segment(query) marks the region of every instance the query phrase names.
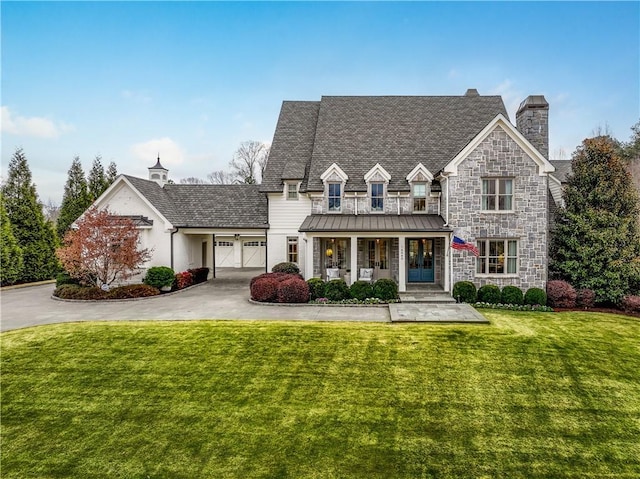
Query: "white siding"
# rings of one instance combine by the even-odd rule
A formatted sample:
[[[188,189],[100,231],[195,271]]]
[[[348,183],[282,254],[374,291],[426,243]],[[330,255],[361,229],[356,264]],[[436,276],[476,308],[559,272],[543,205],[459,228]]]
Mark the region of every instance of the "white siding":
[[[305,267],[305,249],[304,237],[298,230],[305,218],[311,214],[311,201],[305,194],[299,194],[298,200],[287,200],[283,193],[274,193],[269,195],[269,220],[270,228],[268,231],[268,242],[267,267],[269,271],[276,264],[282,262],[287,261],[287,237],[298,237],[299,250],[299,257],[298,264],[303,275]]]

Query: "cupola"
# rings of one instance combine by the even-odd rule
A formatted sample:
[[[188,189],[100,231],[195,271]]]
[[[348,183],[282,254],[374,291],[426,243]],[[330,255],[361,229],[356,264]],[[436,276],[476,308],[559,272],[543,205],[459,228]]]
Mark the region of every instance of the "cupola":
[[[155,181],[159,186],[163,187],[168,181],[168,170],[161,165],[159,154],[155,166],[149,168],[149,181]]]

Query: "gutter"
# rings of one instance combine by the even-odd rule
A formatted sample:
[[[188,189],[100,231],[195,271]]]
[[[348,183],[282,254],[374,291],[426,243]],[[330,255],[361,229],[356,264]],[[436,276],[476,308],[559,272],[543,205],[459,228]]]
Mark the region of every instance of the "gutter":
[[[170,240],[170,264],[172,269],[174,269],[174,243],[173,238],[174,234],[178,232],[180,228],[176,227],[171,233]]]

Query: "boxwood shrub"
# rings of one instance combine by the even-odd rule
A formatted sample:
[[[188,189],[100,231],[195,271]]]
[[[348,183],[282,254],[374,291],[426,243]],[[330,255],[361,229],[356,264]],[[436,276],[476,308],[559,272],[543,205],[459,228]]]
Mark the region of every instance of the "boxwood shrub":
[[[459,281],[454,284],[453,291],[453,298],[460,302],[472,304],[476,302],[477,298],[477,291],[476,287],[472,282],[468,281]]]
[[[310,294],[310,299],[313,300],[320,298],[325,298],[325,282],[320,278],[310,278],[307,282],[309,286]]]
[[[508,285],[503,287],[501,294],[501,302],[504,304],[522,305],[524,301],[524,296],[522,290],[518,287],[512,285]]]
[[[529,305],[537,305],[546,306],[547,302],[547,296],[546,292],[542,289],[533,287],[526,291],[524,298],[524,304]]]
[[[394,281],[390,279],[383,278],[376,281],[373,287],[373,295],[377,298],[386,301],[390,300],[394,300],[398,298],[398,289],[397,285]]]
[[[351,297],[362,301],[368,298],[374,297],[373,288],[370,282],[364,281],[355,281],[350,287],[350,293]]]
[[[346,283],[343,279],[333,279],[325,284],[325,297],[332,301],[339,301],[350,298],[349,288]]]
[[[194,283],[199,283],[206,282],[208,278],[209,271],[210,271],[208,267],[199,267],[201,268],[196,268],[187,270],[188,272],[192,274]]]
[[[547,299],[550,306],[556,308],[575,308],[576,305],[577,293],[575,289],[568,282],[560,280],[552,280],[547,283]]]
[[[294,263],[290,262],[282,262],[277,264],[272,267],[272,272],[277,273],[299,274],[300,270],[298,266]]]
[[[309,286],[307,282],[297,276],[292,276],[292,277],[278,283],[277,296],[277,301],[281,303],[307,303],[309,300]]]
[[[173,269],[169,267],[163,266],[158,266],[149,268],[144,279],[143,278],[143,283],[154,287],[159,289],[163,287],[169,287],[173,286],[175,279],[175,273]]]
[[[478,290],[477,298],[478,302],[481,302],[493,304],[497,304],[501,302],[501,293],[500,288],[496,285],[489,284],[481,287]]]

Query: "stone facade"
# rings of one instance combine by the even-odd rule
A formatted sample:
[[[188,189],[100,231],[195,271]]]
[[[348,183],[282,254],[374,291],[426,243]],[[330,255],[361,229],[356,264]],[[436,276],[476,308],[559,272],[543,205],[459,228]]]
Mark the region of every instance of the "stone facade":
[[[384,198],[384,214],[390,215],[405,214],[413,214],[413,198],[403,193],[399,197],[396,193],[392,192]],[[334,214],[356,214],[356,200],[357,202],[357,214],[368,214],[372,213],[370,208],[371,202],[371,197],[363,193],[356,196],[349,195],[342,198],[342,212]],[[324,214],[328,213],[327,196],[323,197],[312,197],[312,214]],[[426,214],[440,214],[439,205],[440,201],[438,197],[427,195],[426,201],[427,207]],[[380,212],[376,212],[372,214],[383,214]]]
[[[470,252],[452,250],[452,283],[463,280],[473,281],[478,287],[485,284],[514,285],[524,290],[533,287],[545,288],[547,279],[548,177],[539,175],[538,166],[502,128],[498,127],[458,166],[458,175],[449,177],[449,224],[464,239],[476,244],[483,239],[512,239],[518,241],[518,258],[517,273],[510,275],[492,274],[476,275],[476,259]],[[482,178],[513,178],[513,207],[511,211],[482,211]]]

